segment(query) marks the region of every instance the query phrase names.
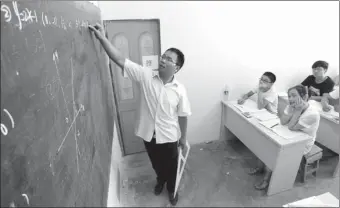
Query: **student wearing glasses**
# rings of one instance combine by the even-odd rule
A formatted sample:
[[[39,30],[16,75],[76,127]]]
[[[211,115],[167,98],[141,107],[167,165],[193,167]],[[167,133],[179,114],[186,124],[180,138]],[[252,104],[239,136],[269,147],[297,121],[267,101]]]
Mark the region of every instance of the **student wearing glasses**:
[[[273,84],[274,84],[276,80],[276,76],[271,72],[265,72],[261,77],[259,83],[257,87],[241,97],[238,101],[238,104],[242,105],[248,98],[255,94],[257,94],[257,105],[258,109],[266,109],[270,112],[276,114],[278,110],[278,95]]]
[[[325,61],[320,60],[315,62],[312,66],[312,72],[313,74],[308,76],[301,84],[304,86],[308,87],[309,93],[308,91],[309,97],[310,95],[309,100],[314,100],[320,102],[321,102],[323,94],[326,93],[330,93],[333,89],[334,85],[334,81],[329,77],[325,75],[328,69],[329,64]]]
[[[182,67],[184,63],[184,54],[179,50],[175,48],[168,49],[161,57],[160,62],[159,69],[156,71],[146,68],[123,57],[122,53],[115,48],[105,36],[102,26],[98,24],[95,26],[89,26],[90,31],[93,31],[108,55],[113,61],[125,71],[130,78],[140,84],[141,92],[141,103],[139,111],[140,113],[138,120],[136,131],[136,135],[144,140],[144,143],[152,165],[157,177],[157,183],[154,189],[155,195],[160,195],[166,182],[170,203],[176,206],[178,199],[178,194],[174,195],[175,186],[177,171],[178,145],[185,149],[187,126],[187,117],[191,114],[191,110],[185,87],[176,79],[175,75]]]
[[[277,114],[278,110],[278,95],[273,85],[275,85],[274,84],[276,80],[276,75],[271,72],[265,72],[261,77],[259,83],[257,87],[241,97],[242,98],[238,100],[238,104],[243,104],[248,98],[257,93],[257,105],[258,109],[265,109],[269,111],[270,113]],[[267,181],[266,179],[270,177],[270,171],[261,160],[260,161],[258,158],[256,167],[251,169],[249,173],[250,175],[254,175],[260,173],[264,173],[265,175],[264,180],[257,184],[255,184],[255,188],[261,190],[267,187],[268,185]]]

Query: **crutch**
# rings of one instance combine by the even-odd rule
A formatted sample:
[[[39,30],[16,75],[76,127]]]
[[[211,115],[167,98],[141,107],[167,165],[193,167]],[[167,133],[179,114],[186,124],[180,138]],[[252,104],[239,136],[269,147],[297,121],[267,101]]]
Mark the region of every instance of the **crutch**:
[[[178,161],[177,170],[176,179],[174,195],[175,197],[179,186],[179,184],[181,179],[185,166],[189,153],[190,149],[190,146],[188,142],[186,142],[187,151],[186,152],[185,157],[183,157],[182,150],[182,148],[179,148]],[[181,164],[181,160],[183,162],[182,169],[180,165]]]

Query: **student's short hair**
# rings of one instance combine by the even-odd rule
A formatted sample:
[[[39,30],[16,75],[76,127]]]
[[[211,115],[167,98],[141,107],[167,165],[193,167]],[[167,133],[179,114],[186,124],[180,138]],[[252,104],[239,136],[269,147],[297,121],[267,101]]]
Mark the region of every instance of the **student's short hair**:
[[[307,95],[308,97],[308,87],[303,85],[297,85],[288,89],[288,92],[294,89],[296,89],[300,96],[302,98]]]
[[[270,79],[271,83],[275,83],[276,81],[276,77],[274,73],[270,72],[268,72],[268,71],[263,74],[264,75],[266,76]]]
[[[328,69],[329,64],[325,61],[319,60],[320,61],[316,61],[312,66],[312,69],[319,67],[321,67],[325,69],[325,70],[329,70]]]
[[[185,58],[184,54],[178,49],[176,48],[170,48],[165,51],[170,51],[174,53],[176,53],[177,57],[177,64],[181,69],[184,64]]]

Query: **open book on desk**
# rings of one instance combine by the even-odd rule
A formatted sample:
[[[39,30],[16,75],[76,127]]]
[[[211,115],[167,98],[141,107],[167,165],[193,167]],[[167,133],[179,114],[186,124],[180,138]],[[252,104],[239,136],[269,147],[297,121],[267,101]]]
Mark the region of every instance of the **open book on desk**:
[[[263,109],[259,110],[257,107],[257,103],[254,101],[250,100],[246,100],[244,104],[241,105],[236,102],[238,101],[236,101],[232,103],[234,107],[235,107],[245,116],[249,118],[250,117],[252,117],[252,114],[258,112],[265,111],[265,109]]]
[[[278,119],[267,120],[269,121],[263,121],[259,122],[259,123],[272,131],[276,134],[280,136],[285,139],[289,139],[287,140],[293,139],[299,136],[303,136],[306,135],[306,134],[300,131],[292,131],[287,128],[289,127],[285,125],[281,125],[280,120],[280,119],[276,118]]]
[[[274,119],[278,119],[278,116],[275,114],[271,113],[265,109],[258,111],[251,114],[253,117],[260,121],[269,121]]]
[[[275,114],[270,113],[270,112],[265,109],[258,109],[256,103],[252,101],[249,101],[242,105],[240,105],[236,103],[232,104],[245,116],[249,118],[252,117],[253,117],[260,121],[266,121],[278,118],[279,117]]]

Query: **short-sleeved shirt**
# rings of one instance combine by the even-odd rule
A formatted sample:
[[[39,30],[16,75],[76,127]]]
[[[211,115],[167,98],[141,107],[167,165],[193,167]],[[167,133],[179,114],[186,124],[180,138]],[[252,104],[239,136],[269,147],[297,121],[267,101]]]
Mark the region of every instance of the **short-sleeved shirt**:
[[[260,91],[257,87],[252,90],[253,93],[257,93],[257,104],[258,108],[259,108],[264,105],[265,102],[268,102],[268,104],[266,108],[269,112],[270,111],[274,113],[277,113],[278,109],[278,94],[274,86],[272,86],[268,91],[264,92]]]
[[[339,106],[338,107],[339,103],[339,86],[335,86],[333,91],[329,93],[329,96],[332,98],[328,100],[330,105],[335,106],[333,107],[337,107],[335,108],[336,110]]]
[[[315,77],[312,75],[311,75],[307,77],[301,84],[308,87],[309,91],[309,96],[321,96],[325,93],[328,93],[332,91],[334,86],[334,84],[333,80],[329,77],[327,77],[324,81],[320,83],[316,83],[315,81]]]
[[[339,99],[339,86],[335,86],[333,92],[332,90],[329,94],[331,98],[335,99]]]
[[[174,78],[171,82],[164,85],[157,72],[149,68],[144,67],[126,59],[124,66],[124,70],[131,79],[139,83],[141,90],[141,104],[139,107],[139,118],[137,118],[135,133],[149,143],[151,141],[154,133],[156,134],[156,143],[160,144],[165,143],[176,142],[181,137],[181,133],[178,121],[178,116],[191,116],[191,109],[187,94],[185,87]]]
[[[317,131],[319,126],[320,118],[320,114],[318,110],[314,107],[311,105],[309,105],[309,106],[301,115],[299,119],[298,124],[299,124],[304,127],[301,131],[307,134],[311,137],[309,141],[308,141],[304,150],[304,154],[307,154],[312,148],[315,142],[316,134],[317,136]],[[288,105],[285,110],[285,114],[288,114],[289,105]]]

